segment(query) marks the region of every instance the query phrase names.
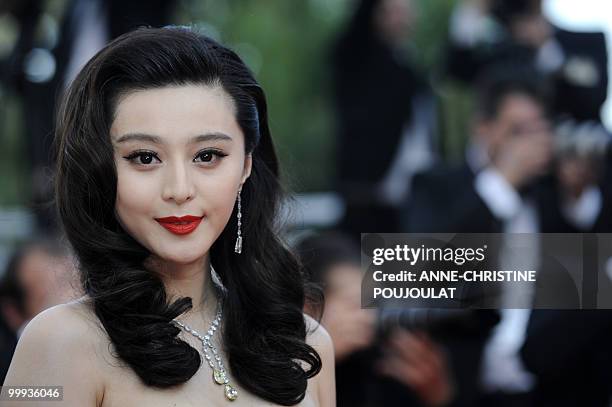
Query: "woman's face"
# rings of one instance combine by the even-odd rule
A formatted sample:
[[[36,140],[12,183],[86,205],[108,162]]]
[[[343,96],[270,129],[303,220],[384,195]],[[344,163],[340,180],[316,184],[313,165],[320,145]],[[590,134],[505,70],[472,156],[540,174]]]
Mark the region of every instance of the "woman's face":
[[[236,201],[239,188],[250,174],[252,161],[250,154],[246,156],[244,136],[236,120],[233,100],[222,88],[203,85],[183,85],[129,92],[119,99],[111,129],[111,135],[117,172],[116,215],[126,231],[158,258],[171,263],[187,264],[202,259],[226,226]],[[168,225],[155,219],[171,217],[182,217],[188,215],[202,218],[197,227],[187,234],[181,226]]]

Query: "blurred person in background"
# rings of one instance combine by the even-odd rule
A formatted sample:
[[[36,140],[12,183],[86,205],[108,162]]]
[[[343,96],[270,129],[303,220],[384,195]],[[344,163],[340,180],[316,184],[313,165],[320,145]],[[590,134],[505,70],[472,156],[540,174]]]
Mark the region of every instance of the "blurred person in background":
[[[606,162],[610,139],[609,134],[596,122],[573,123],[565,121],[554,129],[549,115],[548,102],[550,95],[543,77],[532,69],[510,64],[492,67],[484,73],[478,88],[471,140],[465,151],[465,162],[455,168],[443,165],[415,176],[413,194],[403,215],[405,229],[412,232],[463,232],[492,233],[511,232],[522,233],[545,232],[607,232],[612,224],[612,194],[605,180]]]
[[[34,317],[44,310],[58,304],[65,303],[78,297],[76,276],[74,266],[69,252],[65,246],[51,239],[40,238],[23,243],[14,251],[0,280],[0,318],[4,324],[2,350],[2,366],[0,366],[0,381],[4,381],[17,340],[26,324]],[[8,356],[8,360],[3,359]]]
[[[525,341],[520,352],[525,365],[537,378],[533,393],[534,406],[570,407],[579,405],[589,407],[609,407],[612,394],[612,350],[609,345],[612,340],[612,310],[605,309],[558,310],[544,309],[535,309],[531,312],[525,336]],[[543,186],[540,215],[542,231],[568,233],[610,233],[612,229],[612,192],[606,173],[609,169],[610,134],[596,121],[576,122],[568,119],[556,128],[555,136],[554,181]]]
[[[466,150],[466,162],[457,168],[442,166],[415,177],[413,194],[405,212],[405,228],[412,232],[492,233],[526,233],[578,231],[589,232],[608,231],[610,223],[610,196],[598,180],[607,138],[593,129],[581,130],[577,126],[567,128],[555,135],[548,115],[546,91],[535,71],[511,65],[489,69],[480,80],[471,143]],[[480,405],[493,406],[604,405],[592,402],[605,400],[609,386],[601,385],[609,376],[610,369],[603,367],[609,360],[609,352],[602,345],[611,338],[609,328],[612,317],[609,310],[567,310],[563,311],[516,309],[500,305],[501,320],[483,346],[483,359],[480,383],[482,394]]]
[[[607,96],[608,80],[608,56],[604,34],[600,32],[572,32],[553,26],[542,13],[542,0],[462,0],[456,5],[450,21],[447,66],[450,75],[472,85],[489,66],[502,63],[521,63],[532,67],[551,80],[555,94],[551,101],[551,110],[554,116],[565,116],[578,121],[594,120],[600,121],[600,111]]]
[[[550,172],[553,149],[553,135],[547,112],[546,93],[537,74],[532,70],[511,65],[491,68],[479,82],[471,143],[466,149],[465,162],[458,167],[441,166],[415,177],[413,193],[405,212],[405,228],[411,232],[493,233],[510,232],[532,233],[538,231],[537,203],[536,194],[544,176]],[[524,366],[519,354],[529,316],[529,309],[501,309],[499,323],[478,343],[473,344],[480,352],[479,369],[471,381],[475,395],[474,406],[530,406],[534,379]]]
[[[428,167],[434,161],[436,112],[430,88],[411,60],[406,48],[418,19],[418,11],[414,0],[363,0],[358,2],[354,14],[334,46],[332,58],[333,68],[334,98],[337,116],[336,154],[337,158],[337,188],[346,204],[346,214],[339,227],[359,240],[359,233],[374,230],[385,232],[398,232],[398,207],[410,191],[410,179],[415,172]]]
[[[554,233],[577,233],[586,232],[609,233],[612,229],[612,190],[607,173],[610,171],[609,154],[611,137],[602,124],[594,121],[578,122],[571,120],[564,120],[555,129],[554,146],[553,175],[551,182],[544,184],[541,194],[541,227],[543,231]]]
[[[526,232],[537,231],[536,206],[533,194],[535,190],[534,186],[545,175],[549,173],[553,150],[553,141],[551,125],[547,115],[546,94],[539,77],[534,71],[516,66],[498,66],[487,72],[480,82],[473,122],[473,131],[471,141],[465,152],[465,162],[456,168],[443,165],[417,175],[414,180],[413,193],[403,214],[405,230],[412,232],[466,232],[491,233],[507,231]]]
[[[9,55],[0,62],[0,85],[22,97],[24,124],[25,154],[28,158],[31,181],[31,208],[35,214],[38,228],[51,234],[59,231],[54,211],[50,205],[53,158],[51,154],[52,132],[57,99],[86,61],[90,58],[110,40],[141,25],[162,26],[169,23],[176,0],[132,1],[128,2],[115,0],[71,0],[59,3],[59,21],[48,11],[49,3],[41,0],[0,1],[0,12],[7,12],[15,18],[19,27],[18,37]]]
[[[424,331],[416,329],[411,331],[397,327],[383,338],[378,331],[375,310],[361,308],[361,283],[362,277],[359,248],[348,235],[337,232],[326,232],[305,237],[296,246],[296,250],[310,280],[323,288],[325,298],[322,321],[333,339],[336,359],[337,406],[455,406],[455,386],[445,350]],[[308,301],[306,311],[316,316],[318,304]]]

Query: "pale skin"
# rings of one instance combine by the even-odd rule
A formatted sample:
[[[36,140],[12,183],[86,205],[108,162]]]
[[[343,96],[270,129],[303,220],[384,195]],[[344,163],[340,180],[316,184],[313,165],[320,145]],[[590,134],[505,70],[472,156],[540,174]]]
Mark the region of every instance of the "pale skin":
[[[244,149],[244,136],[236,121],[234,102],[222,88],[194,84],[130,92],[119,100],[111,130],[118,176],[116,214],[125,229],[153,254],[148,264],[161,278],[170,297],[187,296],[192,298],[194,308],[178,318],[200,332],[205,332],[214,316],[216,295],[209,279],[209,249],[228,223],[240,188],[251,174],[252,158]],[[37,385],[63,386],[63,401],[39,402],[35,405],[116,407],[140,405],[155,406],[268,406],[272,404],[248,392],[233,379],[232,383],[240,395],[233,403],[225,399],[222,388],[212,381],[210,366],[204,364],[188,382],[170,389],[157,389],[145,386],[128,366],[111,354],[112,346],[95,315],[83,299],[53,307],[40,314],[29,323],[21,336],[4,385],[9,386]],[[324,328],[305,315],[308,334],[305,341],[316,349],[323,362],[321,373],[309,380],[306,395],[299,406],[335,406],[334,354],[331,338]],[[154,218],[186,215],[205,216],[197,229],[186,235],[174,235],[159,225]],[[200,342],[184,331],[179,336],[201,352]],[[222,359],[228,361],[222,345],[214,338]],[[16,401],[5,406],[21,406],[22,402]]]

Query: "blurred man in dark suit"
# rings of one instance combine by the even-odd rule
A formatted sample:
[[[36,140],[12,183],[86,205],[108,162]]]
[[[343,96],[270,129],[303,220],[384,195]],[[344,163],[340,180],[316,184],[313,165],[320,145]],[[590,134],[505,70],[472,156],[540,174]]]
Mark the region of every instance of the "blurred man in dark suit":
[[[554,148],[560,141],[553,135],[546,107],[546,93],[536,72],[511,65],[489,70],[479,85],[472,141],[466,152],[466,163],[454,168],[442,166],[415,177],[412,196],[404,212],[404,227],[411,232],[522,233],[580,231],[589,232],[606,231],[612,217],[607,209],[612,201],[591,172],[581,167],[585,159],[578,159],[572,148]],[[607,310],[577,310],[555,311],[504,308],[501,303],[501,320],[484,346],[481,380],[483,406],[604,406],[601,401],[609,399],[611,387],[602,385],[610,376],[610,348],[603,345],[612,339],[612,313]],[[588,191],[596,191],[594,201]],[[575,139],[569,145],[578,145]]]
[[[545,91],[532,70],[511,66],[492,69],[485,77],[479,87],[472,140],[466,151],[465,161],[460,167],[450,168],[443,165],[415,177],[412,198],[407,209],[403,212],[405,228],[412,232],[477,232],[481,233],[520,232],[537,232],[536,206],[533,197],[534,186],[547,172],[552,159],[553,145],[552,132],[546,109]]]

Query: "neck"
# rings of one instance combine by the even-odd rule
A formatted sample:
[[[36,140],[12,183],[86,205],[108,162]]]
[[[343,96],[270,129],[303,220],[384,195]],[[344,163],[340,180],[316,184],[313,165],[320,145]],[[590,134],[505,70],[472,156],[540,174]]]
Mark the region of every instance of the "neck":
[[[211,321],[216,311],[217,297],[210,274],[210,267],[209,256],[208,254],[191,263],[179,263],[169,262],[158,259],[150,259],[150,267],[158,274],[163,282],[170,301],[173,301],[181,297],[191,297],[193,308],[177,318],[183,320],[192,320],[193,327],[200,326],[196,321]],[[194,320],[195,316],[199,317]]]

